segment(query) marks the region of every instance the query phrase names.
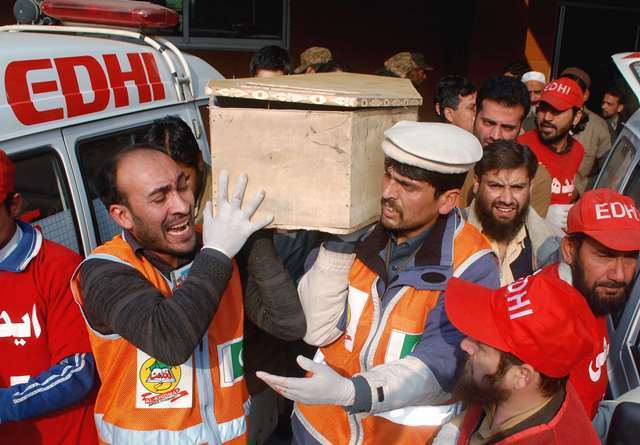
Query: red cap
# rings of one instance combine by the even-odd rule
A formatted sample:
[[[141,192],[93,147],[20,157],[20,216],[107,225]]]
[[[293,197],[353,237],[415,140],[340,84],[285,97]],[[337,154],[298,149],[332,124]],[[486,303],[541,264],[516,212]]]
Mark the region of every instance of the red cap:
[[[4,201],[8,194],[14,191],[15,183],[15,166],[4,151],[0,149],[0,201]]]
[[[584,104],[584,95],[579,85],[574,80],[567,78],[559,78],[548,83],[543,90],[540,101],[545,102],[561,112],[573,107],[582,108]]]
[[[510,353],[549,377],[559,378],[568,375],[580,359],[594,349],[595,318],[583,296],[569,284],[557,277],[555,270],[551,269],[518,280],[505,287],[495,290],[456,278],[449,279],[445,295],[445,306],[447,315],[454,326],[467,336],[505,352]]]
[[[621,251],[633,251],[640,250],[640,214],[633,200],[629,197],[623,195],[613,190],[604,188],[587,191],[569,211],[567,221],[567,233],[584,233],[610,249]]]

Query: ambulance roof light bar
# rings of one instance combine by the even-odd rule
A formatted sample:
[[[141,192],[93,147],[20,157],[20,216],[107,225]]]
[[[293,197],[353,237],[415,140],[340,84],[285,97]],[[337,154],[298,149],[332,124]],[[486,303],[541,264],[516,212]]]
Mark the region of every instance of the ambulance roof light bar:
[[[175,10],[147,2],[124,0],[44,0],[40,6],[42,13],[59,21],[134,28],[157,29],[174,27],[178,21],[178,16]]]

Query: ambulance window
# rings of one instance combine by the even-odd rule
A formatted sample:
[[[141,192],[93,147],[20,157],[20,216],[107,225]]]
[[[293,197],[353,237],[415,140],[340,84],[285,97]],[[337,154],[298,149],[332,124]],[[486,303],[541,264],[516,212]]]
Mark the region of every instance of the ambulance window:
[[[624,192],[624,194],[631,197],[635,201],[636,206],[640,206],[640,164],[636,165],[636,166],[627,186]]]
[[[113,221],[105,207],[95,192],[93,181],[103,161],[113,155],[120,149],[129,145],[141,142],[150,125],[143,125],[95,137],[79,140],[76,146],[81,172],[87,194],[89,199],[94,226],[96,229],[97,245],[109,240],[121,231],[120,227]]]
[[[16,180],[15,191],[21,194],[23,199],[23,206],[19,218],[39,228],[45,238],[63,245],[80,254],[80,241],[78,228],[68,186],[60,160],[50,148],[43,148],[24,156],[13,159],[16,167]]]
[[[625,137],[622,137],[614,147],[611,155],[597,184],[598,188],[610,188],[618,191],[625,176],[636,154],[636,151],[631,142]]]

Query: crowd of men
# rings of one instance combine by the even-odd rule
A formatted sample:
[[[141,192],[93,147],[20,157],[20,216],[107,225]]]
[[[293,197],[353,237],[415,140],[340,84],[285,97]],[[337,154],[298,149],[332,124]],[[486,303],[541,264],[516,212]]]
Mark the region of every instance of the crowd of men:
[[[640,216],[633,200],[610,189],[590,189],[595,173],[621,127],[624,98],[619,90],[608,89],[602,101],[602,118],[584,106],[592,83],[587,72],[572,66],[549,82],[543,73],[514,65],[477,87],[460,75],[446,75],[436,83],[434,109],[440,122],[400,122],[386,130],[380,144],[385,157],[379,222],[343,237],[306,231],[279,233],[264,229],[274,216],[251,220],[264,198],[264,191],[246,199],[247,176],[239,176],[230,195],[228,173],[212,179],[189,126],[175,116],[155,121],[141,143],[122,148],[103,164],[92,186],[122,232],[83,258],[44,238],[38,230],[19,220],[21,197],[15,190],[15,167],[0,150],[0,282],[16,311],[30,315],[37,339],[16,356],[10,335],[0,345],[7,359],[0,369],[0,443],[89,444],[267,443],[275,428],[289,430],[295,443],[596,444],[605,441],[616,403],[605,400],[609,346],[606,317],[624,307],[634,278],[640,246]],[[350,70],[325,48],[308,48],[295,70],[285,49],[269,46],[256,53],[249,66],[252,77]],[[388,59],[376,74],[406,78],[419,85],[431,70],[420,53],[402,52]],[[217,210],[214,216],[210,200],[212,180],[218,180]],[[18,325],[0,324],[0,329],[19,329]]]

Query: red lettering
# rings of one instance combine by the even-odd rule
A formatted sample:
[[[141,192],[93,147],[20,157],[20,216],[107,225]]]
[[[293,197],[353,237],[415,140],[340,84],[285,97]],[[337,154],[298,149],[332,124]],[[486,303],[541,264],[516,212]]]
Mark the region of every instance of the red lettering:
[[[107,80],[102,68],[96,59],[90,56],[78,56],[76,57],[55,58],[55,63],[61,83],[62,92],[65,97],[67,113],[68,118],[98,112],[104,110],[108,105],[110,96]],[[93,101],[85,103],[79,85],[77,75],[77,68],[82,68],[86,69],[94,95]]]
[[[142,56],[149,80],[153,93],[153,100],[156,101],[165,99],[165,93],[164,86],[161,80],[158,68],[154,57],[152,53],[142,53]]]
[[[13,111],[17,119],[24,125],[33,125],[65,118],[63,108],[55,108],[47,110],[37,110],[32,100],[27,79],[27,72],[34,70],[52,69],[52,64],[50,59],[34,59],[36,60],[15,61],[8,64],[5,73],[5,88],[7,100]],[[36,92],[51,91],[52,81],[36,83]]]
[[[134,81],[138,91],[139,103],[151,102],[151,91],[140,53],[129,53],[127,56],[131,67],[131,71],[123,71],[115,54],[107,54],[103,55],[111,87],[114,93],[115,107],[121,107],[129,105],[128,91],[125,85],[125,81]]]

